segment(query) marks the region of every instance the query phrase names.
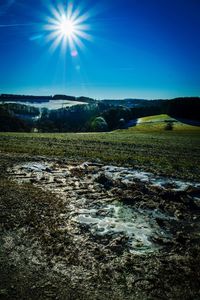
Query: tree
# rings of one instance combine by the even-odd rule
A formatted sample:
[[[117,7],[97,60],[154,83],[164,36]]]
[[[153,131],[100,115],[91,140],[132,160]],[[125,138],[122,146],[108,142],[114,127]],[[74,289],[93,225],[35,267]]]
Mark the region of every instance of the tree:
[[[91,126],[92,131],[103,132],[103,131],[107,131],[108,129],[108,125],[104,118],[102,117],[97,117],[92,121]]]
[[[174,130],[173,129],[173,124],[174,126],[173,121],[169,120],[168,120],[164,122],[166,122],[165,128],[164,129],[168,131]]]

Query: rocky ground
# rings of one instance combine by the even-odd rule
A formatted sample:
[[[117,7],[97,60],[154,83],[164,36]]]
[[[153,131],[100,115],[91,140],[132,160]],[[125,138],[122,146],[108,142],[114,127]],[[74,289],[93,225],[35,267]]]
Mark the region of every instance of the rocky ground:
[[[87,162],[81,163],[55,159],[22,157],[17,159],[6,155],[1,161],[0,192],[1,241],[0,246],[1,278],[0,299],[107,299],[180,299],[200,299],[200,273],[199,269],[200,255],[200,183],[156,176],[155,174],[132,169],[114,166],[107,166],[99,163]]]

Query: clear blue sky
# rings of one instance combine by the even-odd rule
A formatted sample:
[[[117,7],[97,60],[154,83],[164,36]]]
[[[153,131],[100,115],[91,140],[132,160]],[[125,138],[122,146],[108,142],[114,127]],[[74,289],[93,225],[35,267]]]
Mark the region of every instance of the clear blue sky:
[[[88,11],[89,20],[83,21],[89,25],[88,33],[92,36],[91,40],[82,39],[85,48],[77,48],[78,55],[72,55],[69,48],[61,52],[61,43],[53,53],[51,49],[52,40],[47,42],[47,32],[44,25],[48,24],[50,13],[49,7],[50,3],[46,0],[0,0],[0,93],[6,93],[41,94],[46,95],[60,93],[90,96],[98,99],[105,98],[170,98],[178,96],[200,96],[200,0],[92,0],[72,1],[75,9],[81,7],[83,15]],[[67,1],[54,1],[53,4],[56,10],[58,4],[66,5]]]

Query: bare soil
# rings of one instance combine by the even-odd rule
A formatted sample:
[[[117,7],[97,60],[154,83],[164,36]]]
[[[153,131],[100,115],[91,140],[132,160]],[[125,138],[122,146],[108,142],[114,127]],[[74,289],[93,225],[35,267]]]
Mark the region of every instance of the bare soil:
[[[43,157],[32,157],[4,155],[1,159],[0,172],[0,221],[1,225],[0,244],[0,271],[1,275],[0,292],[0,299],[108,299],[194,299],[200,299],[200,273],[199,269],[200,257],[200,189],[198,183],[186,182],[171,178],[161,178],[157,175],[127,168],[120,168],[92,162],[80,163]]]

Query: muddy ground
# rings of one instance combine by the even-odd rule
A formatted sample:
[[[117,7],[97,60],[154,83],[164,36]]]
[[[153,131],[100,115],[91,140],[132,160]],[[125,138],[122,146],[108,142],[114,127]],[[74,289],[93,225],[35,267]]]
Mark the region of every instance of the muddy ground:
[[[200,184],[196,182],[186,182],[172,178],[159,177],[154,174],[133,169],[106,165],[92,162],[74,162],[65,160],[51,159],[44,157],[24,157],[2,156],[1,160],[0,191],[0,219],[1,223],[0,246],[0,266],[1,270],[0,299],[108,299],[186,299],[200,299],[200,192]]]

